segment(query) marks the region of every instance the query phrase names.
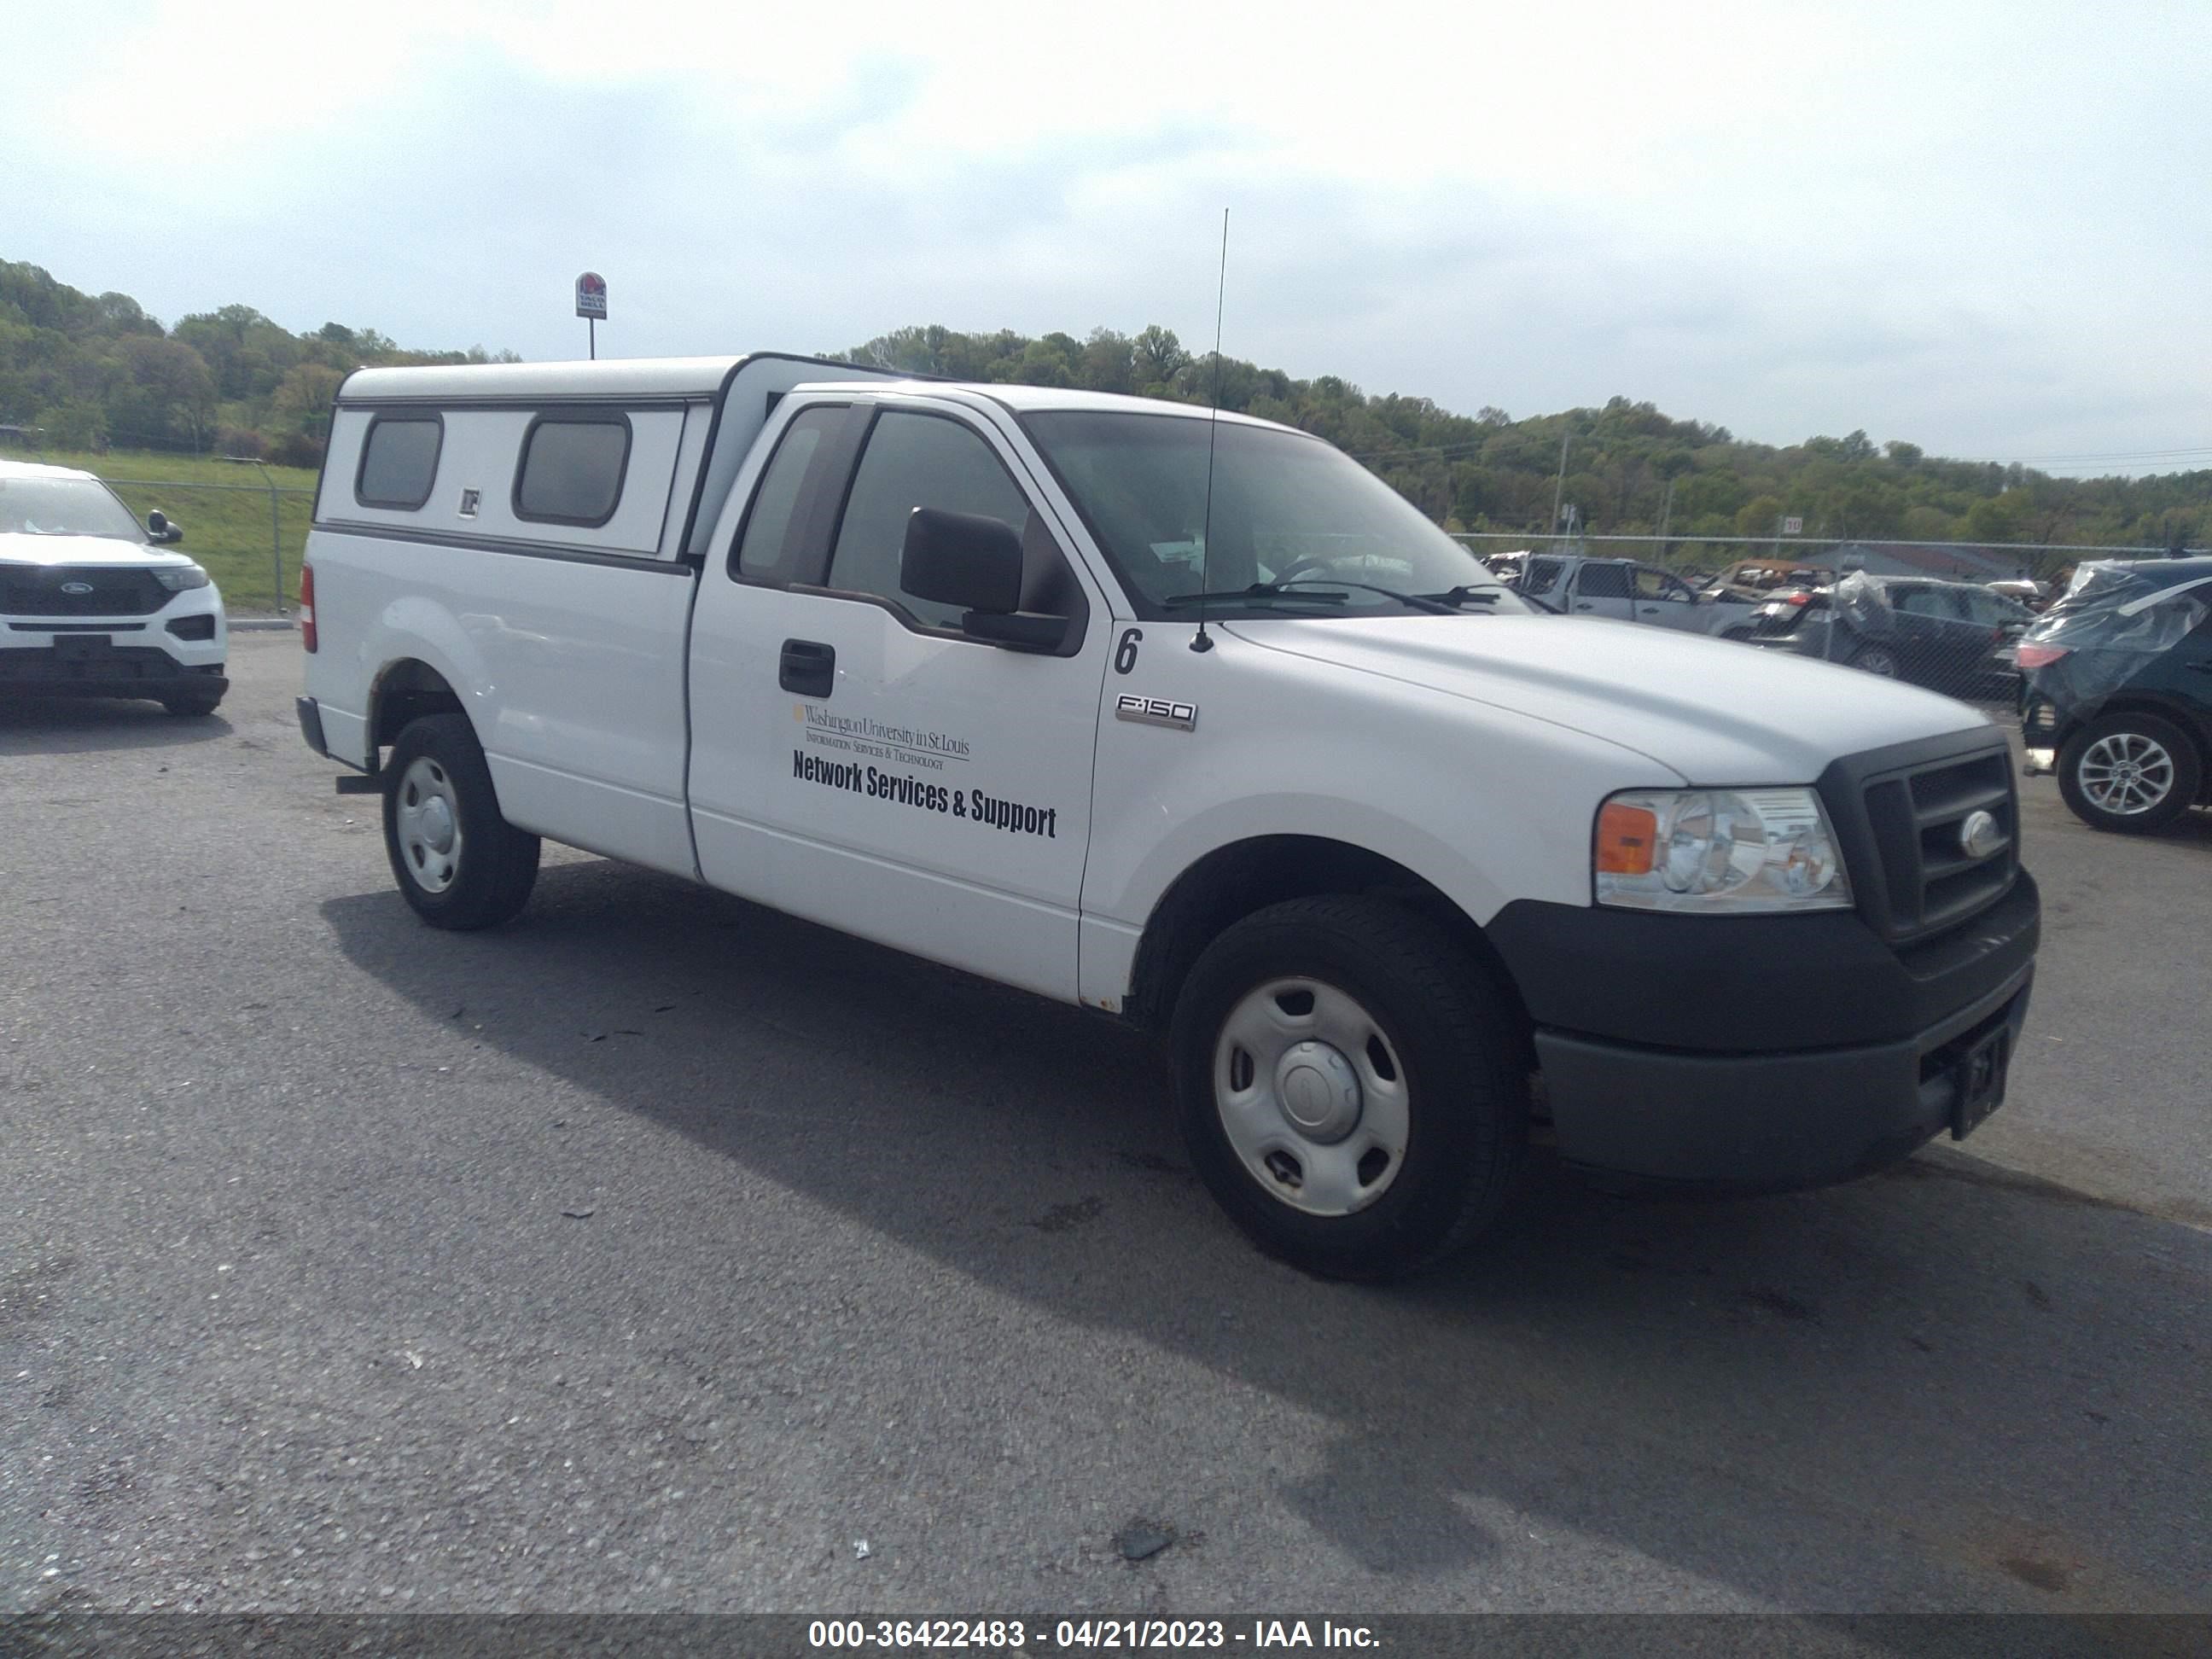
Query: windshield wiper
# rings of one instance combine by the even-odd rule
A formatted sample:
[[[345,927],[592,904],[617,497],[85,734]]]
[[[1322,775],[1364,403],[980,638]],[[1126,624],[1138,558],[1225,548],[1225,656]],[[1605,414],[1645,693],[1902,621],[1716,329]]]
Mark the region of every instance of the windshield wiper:
[[[1415,599],[1428,600],[1455,608],[1465,604],[1495,605],[1503,589],[1492,586],[1475,586],[1460,585],[1439,592],[1410,596]]]
[[[1164,607],[1170,608],[1206,603],[1263,602],[1279,599],[1300,603],[1340,605],[1349,600],[1347,592],[1324,591],[1291,592],[1296,583],[1256,582],[1242,590],[1177,592],[1166,596],[1158,602]]]

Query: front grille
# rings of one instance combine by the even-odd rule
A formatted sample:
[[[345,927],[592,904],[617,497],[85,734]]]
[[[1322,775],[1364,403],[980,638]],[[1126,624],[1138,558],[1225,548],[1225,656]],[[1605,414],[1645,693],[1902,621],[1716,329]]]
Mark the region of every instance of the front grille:
[[[2017,870],[2018,812],[2009,751],[2000,750],[1949,760],[1877,779],[1865,787],[1865,808],[1881,867],[1880,877],[1893,937],[1909,938],[1931,933],[1964,920],[1993,902],[2010,887]],[[2002,839],[1996,851],[1978,859],[1964,849],[1961,826],[1978,810],[1990,812]]]
[[[0,614],[15,617],[125,616],[148,614],[161,609],[172,595],[149,570],[94,566],[12,569],[0,575]],[[64,592],[64,586],[82,586],[88,592]]]

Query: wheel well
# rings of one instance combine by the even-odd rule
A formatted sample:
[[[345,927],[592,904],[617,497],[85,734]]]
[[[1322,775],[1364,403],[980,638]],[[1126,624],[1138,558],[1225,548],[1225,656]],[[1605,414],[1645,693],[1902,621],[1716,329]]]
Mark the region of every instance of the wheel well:
[[[1291,899],[1345,893],[1387,897],[1428,915],[1488,968],[1520,1009],[1518,994],[1508,970],[1480,927],[1442,890],[1411,870],[1368,849],[1318,836],[1281,836],[1255,838],[1218,848],[1183,872],[1156,905],[1139,945],[1124,1017],[1141,1027],[1158,1030],[1167,1024],[1190,969],[1212,941],[1233,924],[1269,905]]]
[[[2120,692],[2097,704],[2093,714],[2068,721],[2068,736],[2108,715],[2133,714],[2154,716],[2179,727],[2197,744],[2206,760],[2212,763],[2212,720],[2187,708],[2154,696]]]
[[[451,686],[436,671],[419,660],[409,659],[392,663],[380,673],[371,697],[370,741],[372,755],[390,745],[410,722],[427,715],[448,712],[466,714],[464,705]]]

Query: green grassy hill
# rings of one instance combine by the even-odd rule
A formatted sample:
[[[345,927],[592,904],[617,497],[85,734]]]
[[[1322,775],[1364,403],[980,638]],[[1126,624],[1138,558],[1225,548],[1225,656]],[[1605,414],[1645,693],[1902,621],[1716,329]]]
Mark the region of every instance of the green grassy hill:
[[[295,604],[317,475],[313,469],[270,465],[265,477],[257,467],[149,451],[113,450],[103,455],[44,451],[34,458],[53,465],[81,468],[103,477],[139,518],[157,507],[184,528],[184,540],[177,546],[206,568],[221,588],[228,608],[240,614],[270,614],[276,608],[271,594],[275,578],[268,482],[279,489],[276,543],[282,552],[283,608],[289,612]]]

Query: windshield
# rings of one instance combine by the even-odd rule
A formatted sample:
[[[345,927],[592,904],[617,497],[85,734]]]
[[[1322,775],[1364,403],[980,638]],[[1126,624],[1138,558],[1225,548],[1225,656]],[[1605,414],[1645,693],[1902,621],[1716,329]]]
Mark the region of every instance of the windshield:
[[[92,536],[144,543],[147,536],[130,511],[99,481],[89,478],[0,476],[0,533]]]
[[[1223,595],[1210,614],[1332,616],[1400,614],[1448,609],[1436,605],[1409,605],[1401,596],[1451,596],[1474,614],[1528,611],[1469,550],[1450,538],[1382,481],[1327,443],[1285,431],[1173,416],[1096,411],[1052,411],[1027,415],[1023,422],[1123,581],[1140,616],[1189,615],[1174,599],[1203,591]],[[1214,445],[1208,545],[1208,436]],[[1286,584],[1279,593],[1246,594],[1254,584]]]

